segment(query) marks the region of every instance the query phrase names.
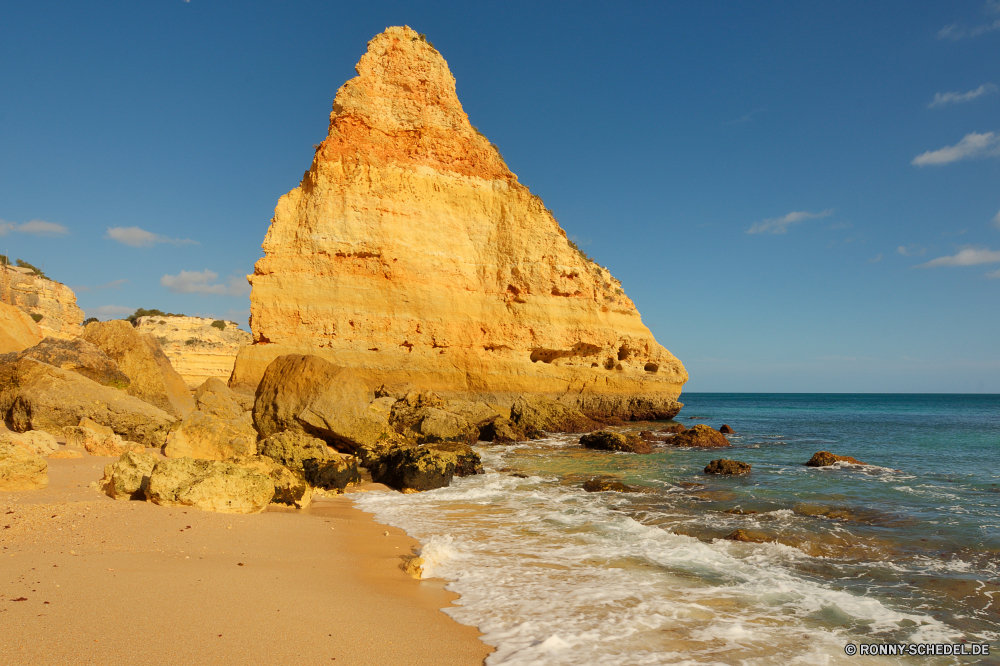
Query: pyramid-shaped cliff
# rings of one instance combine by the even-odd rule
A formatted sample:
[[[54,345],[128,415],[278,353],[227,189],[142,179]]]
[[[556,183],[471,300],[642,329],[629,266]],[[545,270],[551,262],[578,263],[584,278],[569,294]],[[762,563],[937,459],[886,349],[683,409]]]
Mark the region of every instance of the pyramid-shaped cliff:
[[[269,362],[283,353],[310,353],[358,370],[375,385],[410,386],[455,396],[474,396],[504,405],[520,394],[543,394],[576,404],[593,415],[629,418],[667,418],[679,409],[676,400],[688,375],[679,360],[657,343],[614,276],[576,251],[545,204],[517,180],[493,145],[472,126],[457,97],[455,80],[441,54],[409,27],[393,27],[372,39],[356,68],[358,76],[344,83],[335,96],[329,129],[299,187],[280,198],[252,277],[251,324],[255,343],[240,352],[230,384],[239,389],[255,387]]]

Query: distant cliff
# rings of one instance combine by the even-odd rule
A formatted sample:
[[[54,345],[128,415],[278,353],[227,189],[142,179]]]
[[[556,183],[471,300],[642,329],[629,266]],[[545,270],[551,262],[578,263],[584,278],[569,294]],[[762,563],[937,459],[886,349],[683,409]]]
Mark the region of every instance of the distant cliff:
[[[340,87],[333,104],[328,136],[317,148],[313,163],[299,186],[280,199],[251,280],[251,323],[255,344],[240,351],[231,382],[235,388],[255,388],[270,360],[289,352],[320,354],[338,365],[355,368],[372,381],[411,386],[456,396],[476,396],[507,405],[520,393],[547,394],[596,414],[630,418],[671,417],[687,374],[681,362],[655,340],[618,280],[575,248],[544,203],[517,180],[494,145],[471,124],[456,95],[455,80],[440,53],[409,27],[393,27],[372,39],[356,68],[358,75]]]
[[[32,316],[44,336],[56,337],[65,339],[79,337],[84,332],[81,325],[84,320],[84,312],[77,306],[75,294],[69,287],[36,274],[33,269],[7,265],[0,265],[0,301],[17,307]]]
[[[173,367],[181,376],[190,388],[196,388],[211,376],[227,382],[232,372],[237,353],[242,346],[250,344],[251,340],[250,334],[240,329],[235,322],[192,317],[145,316],[136,320],[137,328],[140,333],[150,333],[157,339]]]

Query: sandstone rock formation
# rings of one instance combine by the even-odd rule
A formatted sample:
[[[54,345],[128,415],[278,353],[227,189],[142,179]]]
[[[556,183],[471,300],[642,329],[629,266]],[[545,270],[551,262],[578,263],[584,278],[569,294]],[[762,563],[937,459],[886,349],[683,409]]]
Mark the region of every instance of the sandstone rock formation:
[[[671,418],[680,408],[677,398],[688,375],[679,360],[657,343],[615,277],[574,248],[550,211],[510,172],[497,149],[471,125],[456,95],[455,80],[441,55],[409,27],[393,27],[372,39],[356,68],[358,75],[340,88],[334,101],[327,138],[318,146],[312,165],[298,187],[280,199],[250,281],[253,345],[240,350],[229,385],[234,388],[254,390],[272,359],[291,353],[321,355],[371,381],[435,391],[444,397],[480,400],[507,407],[521,394],[546,395],[599,418]]]
[[[78,425],[83,418],[89,418],[99,424],[107,426],[125,439],[141,443],[145,446],[162,446],[175,417],[121,390],[101,385],[79,374],[27,358],[11,363],[0,363],[0,416],[13,431],[43,430],[56,436],[62,436],[64,427]]]
[[[817,467],[829,466],[839,462],[843,462],[855,465],[867,465],[867,463],[862,462],[850,456],[844,456],[838,455],[825,451],[821,451],[815,453],[810,460],[805,463],[806,466]]]
[[[104,475],[99,484],[100,488],[109,496],[117,500],[145,499],[145,493],[152,470],[157,461],[156,456],[142,452],[128,451],[121,455],[118,460],[105,466]]]
[[[167,506],[189,506],[209,511],[244,514],[259,513],[265,509],[275,494],[274,484],[269,475],[260,471],[229,462],[221,461],[195,460],[190,457],[158,461],[152,468],[146,490],[147,499],[156,504]]]
[[[0,302],[14,306],[31,315],[39,316],[38,326],[45,337],[72,338],[81,336],[84,313],[77,305],[75,295],[69,287],[38,275],[31,269],[8,265],[0,265]]]
[[[109,357],[97,346],[83,338],[65,339],[47,337],[36,345],[19,352],[6,354],[0,357],[0,363],[11,363],[23,358],[30,358],[57,367],[75,372],[102,385],[125,389],[130,385],[130,378],[120,370],[116,362]]]
[[[130,383],[125,390],[128,394],[139,398],[169,413],[182,418],[194,410],[195,405],[185,382],[173,368],[154,337],[141,334],[126,320],[112,320],[104,322],[91,322],[84,330],[84,338],[98,347],[118,364],[119,368],[129,377]]]
[[[740,475],[750,473],[752,466],[745,462],[726,459],[713,460],[704,468],[703,473],[710,475]]]
[[[194,389],[211,377],[227,381],[231,375],[238,351],[243,346],[251,344],[253,337],[234,322],[195,317],[159,316],[143,316],[136,319],[136,331],[155,337],[174,368],[190,388]]]
[[[31,430],[22,433],[10,432],[5,432],[0,435],[0,442],[8,442],[20,447],[34,454],[44,456],[48,456],[58,450],[58,444],[54,436],[49,433],[39,430]]]
[[[643,454],[651,453],[652,449],[648,443],[634,435],[603,430],[584,435],[580,440],[581,446],[590,449]]]
[[[99,456],[120,456],[129,451],[139,453],[144,453],[144,446],[139,443],[125,440],[114,432],[110,427],[99,424],[88,418],[82,418],[78,426],[68,426],[63,429],[66,439],[67,446],[83,448],[92,455]]]
[[[20,351],[38,344],[42,340],[43,335],[40,329],[33,319],[25,312],[15,307],[4,303],[0,303],[0,355]]]
[[[702,424],[696,424],[692,428],[676,434],[667,442],[673,445],[683,447],[728,447],[730,444],[726,437],[709,426]]]
[[[0,441],[0,491],[18,491],[40,489],[47,487],[48,483],[47,469],[48,463],[39,455],[11,442]]]
[[[212,414],[201,411],[194,411],[184,418],[178,426],[169,433],[163,452],[167,457],[174,458],[188,457],[206,460],[224,460],[240,455],[255,455],[257,435],[248,415],[233,419],[222,419]]]
[[[258,444],[259,453],[270,458],[294,471],[303,471],[305,460],[325,460],[333,457],[332,451],[323,440],[311,436],[303,432],[289,431],[283,431],[269,436]]]

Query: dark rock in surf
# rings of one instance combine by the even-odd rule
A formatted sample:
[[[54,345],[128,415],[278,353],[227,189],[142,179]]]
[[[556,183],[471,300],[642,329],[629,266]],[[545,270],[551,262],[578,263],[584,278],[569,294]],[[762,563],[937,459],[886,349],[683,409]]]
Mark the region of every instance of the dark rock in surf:
[[[710,462],[704,469],[704,474],[717,475],[739,475],[751,473],[751,465],[744,462],[726,459],[718,459]]]
[[[580,438],[580,443],[583,447],[591,449],[643,454],[652,453],[652,448],[645,441],[634,435],[627,435],[605,430],[587,434]]]

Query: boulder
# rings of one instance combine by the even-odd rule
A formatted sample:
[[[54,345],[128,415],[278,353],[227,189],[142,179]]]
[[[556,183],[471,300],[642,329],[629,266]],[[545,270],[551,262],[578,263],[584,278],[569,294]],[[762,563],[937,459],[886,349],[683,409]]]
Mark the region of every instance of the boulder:
[[[659,432],[664,433],[680,433],[685,432],[686,428],[683,424],[678,423],[674,423],[659,429]]]
[[[167,506],[189,506],[203,510],[227,513],[249,514],[263,512],[275,494],[274,484],[270,476],[258,470],[225,461],[197,460],[189,458],[159,460],[151,470],[146,491],[147,499],[156,504]]]
[[[369,392],[365,383],[351,370],[340,368],[316,356],[292,354],[278,357],[268,367],[257,389],[253,412],[253,424],[262,439],[285,430],[305,432],[322,439],[339,450],[357,454],[363,448],[375,446],[381,441],[396,440],[396,434],[385,417],[369,408]]]
[[[580,433],[590,432],[598,428],[598,424],[586,416],[578,409],[564,405],[547,397],[534,395],[527,395],[516,398],[511,409],[511,420],[522,429],[529,437],[545,432],[557,432]]]
[[[598,477],[587,480],[583,485],[583,489],[587,492],[604,492],[608,491],[615,492],[632,492],[631,488],[619,480],[611,478],[603,478]]]
[[[199,386],[194,395],[196,409],[222,419],[230,420],[244,417],[247,411],[240,402],[238,394],[233,391],[222,381],[214,377],[207,380]]]
[[[729,425],[725,424],[723,424],[719,430],[720,433],[725,434],[735,434],[735,432]]]
[[[360,483],[360,475],[357,463],[357,459],[353,456],[332,452],[323,458],[307,458],[303,460],[303,468],[306,480],[313,486],[327,490],[335,490],[342,493],[348,485]]]
[[[89,418],[98,423],[109,427],[118,435],[146,446],[162,446],[175,417],[137,398],[127,395],[123,391],[102,385],[79,374],[30,359],[24,358],[12,363],[0,364],[0,415],[13,431],[43,430],[57,436],[62,435],[64,426],[75,426],[84,418]]]
[[[128,451],[143,453],[145,447],[139,443],[125,440],[113,432],[111,428],[98,424],[89,419],[83,418],[78,426],[68,426],[63,428],[67,446],[84,448],[90,455],[101,456],[120,456]]]
[[[457,458],[454,453],[434,450],[427,447],[407,446],[396,446],[391,448],[378,459],[370,462],[368,466],[374,481],[404,492],[425,491],[449,485],[455,473]]]
[[[35,454],[43,456],[47,456],[58,450],[58,444],[54,436],[46,432],[38,430],[33,430],[22,433],[8,432],[0,434],[0,442],[9,442],[19,446]]]
[[[123,389],[128,387],[130,383],[129,377],[119,368],[116,362],[109,357],[97,346],[83,338],[63,339],[48,337],[36,345],[19,352],[6,354],[0,358],[0,364],[12,363],[23,358],[30,358],[50,365],[77,373],[102,385]]]
[[[392,407],[389,422],[397,432],[407,438],[421,444],[431,442],[454,442],[473,443],[479,439],[479,429],[463,416],[443,409],[444,402],[440,400],[424,400],[424,395],[433,396],[433,394],[409,394],[406,399],[397,401]]]
[[[43,338],[43,334],[34,320],[25,312],[15,306],[0,302],[0,354],[20,351],[38,344]]]
[[[751,473],[751,465],[744,462],[725,459],[717,459],[710,462],[704,469],[704,474],[719,475],[739,475]]]
[[[652,453],[652,449],[647,442],[634,435],[630,435],[604,430],[587,434],[581,437],[580,444],[584,447],[590,449],[643,454]]]
[[[461,477],[484,473],[484,469],[479,454],[474,451],[468,444],[461,442],[441,442],[425,444],[425,447],[435,451],[452,453],[456,456],[455,471],[455,476]]]
[[[806,466],[817,467],[830,466],[837,462],[843,462],[855,465],[868,465],[850,456],[844,456],[836,455],[826,451],[821,451],[814,454],[809,461],[805,463]]]
[[[274,495],[270,501],[273,503],[292,505],[298,508],[304,508],[311,503],[313,489],[301,473],[291,470],[267,456],[257,455],[250,456],[240,456],[231,460],[231,462],[244,468],[254,470],[266,475],[270,478],[274,486]]]
[[[141,334],[126,320],[112,320],[104,322],[91,322],[84,330],[84,338],[98,347],[117,363],[119,367],[131,380],[125,391],[130,395],[141,399],[175,416],[182,418],[195,409],[194,402],[184,381],[171,365],[155,337]]]
[[[292,470],[300,472],[304,471],[304,460],[324,460],[335,457],[334,453],[323,440],[299,431],[284,431],[272,435],[258,443],[258,450],[261,455],[267,456]]]
[[[194,411],[184,418],[176,428],[169,433],[163,452],[168,458],[179,458],[188,457],[206,460],[222,460],[242,455],[255,455],[257,434],[253,428],[249,414],[241,413],[237,418],[225,419],[203,411]]]
[[[702,424],[696,424],[690,429],[676,434],[668,442],[674,446],[691,447],[726,447],[730,446],[729,441],[720,433],[709,426]]]
[[[479,437],[480,441],[488,441],[496,444],[521,442],[528,439],[523,429],[514,423],[508,418],[500,415],[490,422],[482,426]]]
[[[151,472],[157,461],[157,456],[143,452],[127,451],[120,456],[119,460],[105,466],[103,478],[99,481],[99,486],[109,497],[119,500],[128,500],[133,499],[144,500]]]
[[[45,459],[23,447],[8,441],[0,441],[0,491],[21,491],[47,488],[48,482],[47,470],[48,464]]]
[[[486,403],[481,401],[475,401],[455,399],[451,399],[446,401],[443,407],[446,411],[462,417],[472,425],[477,428],[481,428],[494,420],[501,415]]]
[[[760,543],[773,542],[775,539],[763,533],[750,530],[738,529],[725,537],[725,539],[728,540],[752,543]]]

